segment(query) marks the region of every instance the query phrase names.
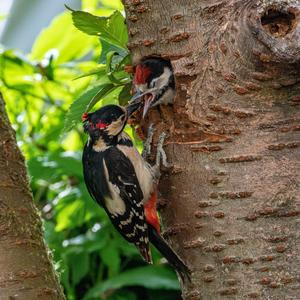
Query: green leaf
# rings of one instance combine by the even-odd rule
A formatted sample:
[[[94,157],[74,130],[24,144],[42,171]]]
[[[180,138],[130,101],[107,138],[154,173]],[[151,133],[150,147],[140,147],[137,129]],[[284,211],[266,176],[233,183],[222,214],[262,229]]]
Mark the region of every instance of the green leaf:
[[[73,79],[75,80],[89,76],[94,75],[100,76],[104,76],[106,73],[106,68],[105,66],[102,66],[98,67],[87,72]]]
[[[97,93],[91,100],[86,107],[85,111],[87,112],[90,111],[93,106],[100,100],[108,94],[117,87],[113,84],[106,84],[102,86]]]
[[[115,1],[107,0],[102,0],[101,3],[102,5],[106,7],[110,7],[118,10],[122,10],[124,9],[121,1],[119,0],[113,0]]]
[[[71,254],[69,258],[69,259],[71,262],[71,267],[72,281],[73,285],[75,285],[80,282],[81,279],[88,273],[89,269],[89,257],[87,252],[83,251],[82,252],[74,253]]]
[[[116,45],[110,43],[105,40],[100,38],[101,48],[101,54],[99,59],[99,63],[101,64],[105,64],[106,62],[106,54],[111,51],[115,51],[115,52],[119,53],[119,55],[123,57],[127,55],[129,55],[127,50]]]
[[[114,51],[111,51],[107,53],[106,58],[106,70],[107,76],[112,83],[117,84],[122,84],[122,82],[123,78],[119,79],[114,76],[114,71],[112,65],[113,58],[116,56],[118,56],[118,53]]]
[[[118,97],[119,103],[120,105],[125,106],[131,98],[132,97],[130,93],[132,85],[130,84],[132,83],[129,83],[125,85],[121,91],[119,95],[119,99]]]
[[[126,76],[130,75],[124,71],[124,66],[129,65],[127,64],[131,64],[131,55],[129,54],[125,54],[127,55],[120,54],[120,56],[122,59],[117,63],[116,68],[119,71],[123,71],[128,75]]]
[[[76,199],[76,194],[74,193],[70,193],[62,198],[58,197],[57,196],[59,203],[60,201],[59,206],[56,206],[56,210],[58,211],[56,216],[57,224],[55,228],[56,231],[62,231],[62,230],[75,228],[80,225],[84,222],[85,210],[85,204],[82,200]]]
[[[116,45],[122,48],[126,48],[126,44],[128,39],[127,29],[125,23],[125,19],[119,11],[115,11],[111,16],[107,17],[99,17],[83,11],[72,11],[72,16],[74,25],[80,30],[85,33],[89,35],[93,35],[100,36],[102,40],[106,40],[109,43]]]
[[[0,21],[5,20],[3,19],[7,18],[7,15],[5,14],[0,14]]]
[[[142,286],[146,288],[155,289],[161,289],[178,290],[179,288],[178,280],[175,274],[170,270],[164,267],[158,266],[147,266],[145,267],[141,267],[126,271],[118,275],[103,282],[99,283],[89,290],[84,299],[85,300],[93,299],[94,297],[98,297],[105,292],[109,290],[121,288],[127,286]]]
[[[63,131],[64,132],[70,131],[73,128],[81,121],[81,117],[83,113],[84,112],[85,112],[88,106],[92,107],[90,103],[94,98],[98,100],[97,101],[95,100],[95,104],[100,99],[96,97],[101,96],[101,92],[104,88],[106,91],[107,86],[112,87],[112,84],[103,84],[98,86],[97,86],[89,90],[84,93],[72,103],[66,115],[64,128]]]
[[[115,240],[111,240],[106,244],[105,248],[101,249],[100,254],[102,260],[106,266],[108,266],[110,275],[113,275],[118,273],[120,266],[120,256],[117,242]]]
[[[94,38],[87,36],[82,33],[74,28],[70,14],[64,13],[54,19],[50,25],[50,26],[43,30],[36,40],[32,48],[31,57],[33,59],[39,60],[51,57],[51,53],[55,57],[54,62],[59,63],[65,62],[73,59],[77,59],[83,56],[88,53],[91,49],[95,42]]]
[[[138,299],[136,294],[132,291],[125,290],[121,290],[113,293],[113,295],[109,296],[110,297],[106,300],[136,300]]]

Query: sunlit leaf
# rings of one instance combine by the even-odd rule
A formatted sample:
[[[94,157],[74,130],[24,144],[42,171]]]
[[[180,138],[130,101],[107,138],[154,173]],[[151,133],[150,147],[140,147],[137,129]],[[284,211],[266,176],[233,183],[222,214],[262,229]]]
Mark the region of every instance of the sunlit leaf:
[[[108,7],[119,10],[121,10],[119,11],[123,10],[123,5],[121,1],[119,0],[113,0],[115,1],[107,0],[101,0],[101,4]]]
[[[127,29],[125,23],[125,19],[119,11],[115,11],[110,17],[99,17],[83,11],[72,11],[72,16],[74,24],[78,29],[85,33],[89,35],[95,35],[101,37],[101,39],[105,40],[109,43],[113,44],[122,48],[126,48],[126,44],[128,39]]]
[[[65,203],[66,201],[65,205],[64,203],[60,203],[61,207],[57,207],[58,211],[59,210],[56,217],[57,223],[56,228],[55,226],[56,231],[61,231],[65,229],[70,228],[76,227],[83,223],[84,221],[84,216],[85,212],[84,207],[84,202],[81,201],[75,198],[73,194],[70,194],[58,200]]]
[[[95,44],[95,39],[84,34],[74,28],[70,14],[66,12],[55,18],[52,22],[48,28],[44,29],[35,42],[32,48],[31,55],[32,59],[41,60],[47,60],[51,55],[54,56],[54,63],[60,63],[79,58],[88,53],[91,49],[93,44]]]

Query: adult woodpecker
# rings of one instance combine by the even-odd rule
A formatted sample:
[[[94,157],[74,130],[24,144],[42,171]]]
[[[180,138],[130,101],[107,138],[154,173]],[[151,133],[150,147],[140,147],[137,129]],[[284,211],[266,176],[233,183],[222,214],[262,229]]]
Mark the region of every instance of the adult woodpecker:
[[[123,130],[128,118],[133,111],[139,108],[140,103],[134,103],[125,108],[114,105],[107,105],[92,113],[86,113],[82,116],[84,131],[90,136],[84,148],[82,160],[83,164],[84,178],[87,188],[92,198],[104,208],[114,226],[125,239],[137,247],[146,262],[152,263],[152,258],[149,246],[149,241],[153,244],[177,271],[182,279],[190,279],[190,272],[188,268],[160,235],[160,224],[156,209],[157,191],[157,184],[163,140],[164,136],[160,137],[156,165],[152,167],[145,161],[134,146],[129,136]]]
[[[143,98],[144,105],[143,108],[143,117],[146,115],[149,109],[154,106],[162,104],[165,105],[173,103],[173,101],[175,94],[175,81],[171,64],[167,61],[163,59],[159,58],[149,58],[142,61],[135,68],[134,77],[133,82],[136,93],[131,100],[133,103],[136,99]]]

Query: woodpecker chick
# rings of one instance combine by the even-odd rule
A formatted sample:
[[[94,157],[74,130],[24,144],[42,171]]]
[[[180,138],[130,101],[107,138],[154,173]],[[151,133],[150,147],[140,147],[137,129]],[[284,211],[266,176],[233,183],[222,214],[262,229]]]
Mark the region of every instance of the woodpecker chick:
[[[92,198],[103,207],[114,226],[127,241],[134,244],[139,250],[146,262],[153,263],[149,245],[149,241],[155,246],[177,271],[183,280],[190,279],[190,272],[188,268],[160,235],[160,223],[156,209],[157,195],[157,184],[159,169],[160,155],[157,155],[157,161],[154,167],[150,166],[142,157],[134,146],[129,136],[123,130],[130,115],[133,111],[139,108],[140,103],[133,103],[125,108],[114,105],[107,105],[92,113],[84,114],[82,118],[85,132],[89,134],[89,138],[84,148],[82,160],[83,164],[84,178],[87,188]],[[162,151],[163,138],[159,140],[158,151]]]
[[[136,99],[143,98],[144,105],[143,110],[143,116],[144,118],[150,108],[157,105],[163,105],[172,104],[175,94],[175,81],[171,64],[167,61],[163,59],[159,58],[149,58],[144,60],[136,66],[135,71],[133,82],[136,93],[131,100],[133,103]]]

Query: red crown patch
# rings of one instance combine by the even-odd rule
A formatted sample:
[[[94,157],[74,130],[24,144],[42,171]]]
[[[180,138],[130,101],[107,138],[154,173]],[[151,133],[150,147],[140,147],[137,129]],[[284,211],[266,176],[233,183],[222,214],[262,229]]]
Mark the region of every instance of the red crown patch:
[[[136,68],[134,76],[134,80],[135,84],[145,84],[147,81],[151,72],[150,68],[146,67],[142,65],[137,65]]]

